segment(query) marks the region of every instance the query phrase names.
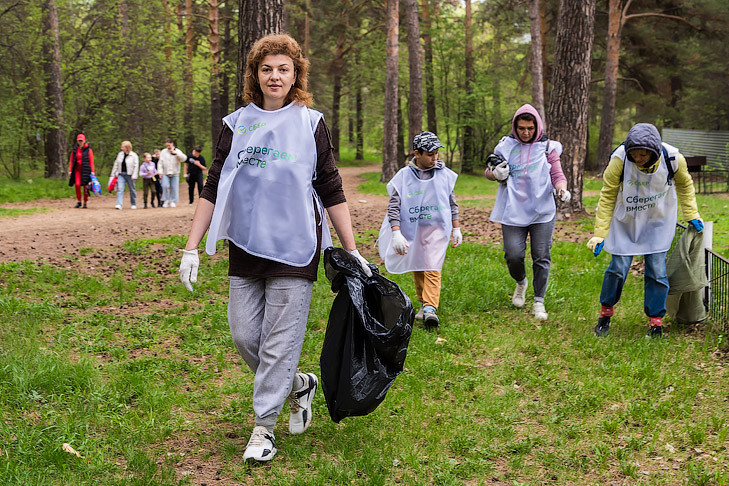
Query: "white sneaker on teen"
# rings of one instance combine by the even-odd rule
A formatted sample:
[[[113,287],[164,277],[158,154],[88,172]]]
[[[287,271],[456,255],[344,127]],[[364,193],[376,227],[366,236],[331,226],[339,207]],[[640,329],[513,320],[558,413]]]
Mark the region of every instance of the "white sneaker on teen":
[[[250,437],[243,455],[244,461],[256,461],[263,462],[271,460],[277,452],[274,435],[267,430],[265,426],[255,426]]]
[[[292,390],[288,397],[290,411],[289,430],[291,434],[301,434],[310,426],[312,417],[312,402],[318,386],[318,381],[316,376],[311,373],[296,373],[304,382],[302,387],[296,390]]]
[[[170,207],[174,207],[172,208],[176,207],[176,203],[174,202],[170,202]]]
[[[526,292],[528,286],[528,282],[525,278],[524,284],[517,284],[512,297],[512,302],[514,306],[520,308],[525,304]]]
[[[118,204],[116,206],[115,204],[115,209],[120,210],[122,210],[122,206]]]
[[[167,208],[169,207],[169,203],[168,201],[164,201],[163,206],[163,208]]]
[[[544,321],[548,319],[548,314],[545,309],[544,303],[540,302],[534,302],[533,307],[533,313],[536,319]]]
[[[132,205],[131,208],[132,210],[136,210],[137,209],[136,205]]]

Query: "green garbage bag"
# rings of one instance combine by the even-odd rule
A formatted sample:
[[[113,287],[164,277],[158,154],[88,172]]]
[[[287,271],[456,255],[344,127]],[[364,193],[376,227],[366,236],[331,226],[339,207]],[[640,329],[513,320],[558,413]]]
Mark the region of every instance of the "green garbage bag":
[[[704,321],[707,316],[703,300],[704,289],[708,283],[705,266],[705,252],[703,246],[703,234],[696,231],[693,227],[689,226],[676,245],[667,262],[667,274],[669,282],[669,295],[667,301],[667,311],[678,323],[694,323]]]

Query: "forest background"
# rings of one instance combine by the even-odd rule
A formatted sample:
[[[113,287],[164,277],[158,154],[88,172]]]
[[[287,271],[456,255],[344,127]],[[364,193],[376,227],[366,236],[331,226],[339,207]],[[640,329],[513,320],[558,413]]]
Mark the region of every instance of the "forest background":
[[[346,0],[260,0],[254,1],[186,0],[0,0],[0,16],[6,33],[0,41],[0,171],[11,179],[42,170],[46,177],[65,177],[69,150],[77,133],[85,132],[96,155],[97,173],[106,174],[122,140],[130,140],[139,153],[161,146],[169,135],[186,151],[200,143],[208,157],[216,141],[221,117],[236,109],[236,80],[245,43],[238,40],[251,32],[237,14],[247,7],[283,11],[278,24],[300,41],[311,63],[310,88],[330,127],[337,155],[341,144],[350,144],[357,157],[378,161],[388,120],[397,132],[398,163],[402,165],[414,129],[412,106],[419,106],[422,128],[436,131],[446,147],[440,156],[456,171],[477,171],[500,137],[506,134],[515,108],[533,100],[535,79],[541,79],[545,107],[550,103],[559,0],[408,0],[394,3],[399,10],[397,81],[397,110],[386,111],[386,42],[389,2]],[[587,150],[579,166],[599,173],[605,151],[619,143],[633,122],[650,122],[660,127],[729,130],[729,99],[716,93],[729,93],[729,14],[725,0],[598,0],[595,7],[588,105],[578,107],[587,117]],[[408,47],[412,11],[419,26],[419,68],[414,73]],[[536,34],[542,47],[538,62],[530,53]],[[610,59],[609,32],[614,56]],[[420,82],[422,93],[412,91]],[[605,123],[614,118],[614,129]]]

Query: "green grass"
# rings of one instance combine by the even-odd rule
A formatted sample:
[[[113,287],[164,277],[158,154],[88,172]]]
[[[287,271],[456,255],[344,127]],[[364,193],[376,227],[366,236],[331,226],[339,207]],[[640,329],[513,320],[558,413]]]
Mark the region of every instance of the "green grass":
[[[272,463],[254,468],[240,461],[253,421],[251,408],[252,378],[231,344],[226,315],[227,260],[203,256],[196,292],[189,295],[175,276],[182,236],[156,240],[139,240],[125,245],[129,261],[147,257],[149,244],[165,245],[156,252],[154,265],[137,264],[119,270],[107,279],[29,262],[0,264],[0,440],[0,484],[174,485],[200,483],[195,474],[183,476],[188,459],[213,469],[223,484],[311,485],[332,484],[651,484],[729,484],[727,472],[729,427],[725,399],[729,390],[726,362],[712,356],[722,337],[710,330],[693,331],[673,325],[664,341],[646,340],[642,304],[642,280],[630,274],[608,338],[598,339],[592,335],[601,281],[609,257],[587,258],[582,245],[556,241],[546,305],[551,319],[537,327],[527,309],[515,309],[509,304],[513,287],[497,244],[482,246],[467,243],[449,251],[444,268],[440,333],[426,332],[418,325],[413,331],[405,367],[379,408],[369,415],[331,423],[321,392],[314,401],[314,424],[304,436],[288,435],[286,406],[276,430],[279,453]],[[302,369],[319,372],[319,355],[333,296],[321,270],[314,291],[301,362]],[[414,299],[411,275],[390,275]],[[76,448],[82,459],[61,450],[64,442]]]
[[[45,208],[29,208],[25,209],[9,208],[0,208],[0,218],[7,217],[17,217],[30,214],[46,212],[49,210]]]
[[[25,178],[16,180],[5,178],[0,178],[0,203],[8,203],[25,202],[40,199],[56,199],[65,198],[73,194],[74,189],[68,186],[68,181],[67,177],[60,179],[48,179],[38,176],[39,177]]]

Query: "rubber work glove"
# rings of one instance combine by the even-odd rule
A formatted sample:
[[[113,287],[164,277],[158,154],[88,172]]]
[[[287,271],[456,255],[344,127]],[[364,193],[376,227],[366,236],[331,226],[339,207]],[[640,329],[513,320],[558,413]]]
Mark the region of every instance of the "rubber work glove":
[[[571,195],[570,191],[565,188],[563,188],[558,191],[558,196],[561,201],[566,203],[570,201],[571,199]]]
[[[453,228],[452,235],[453,239],[453,243],[452,247],[454,248],[459,246],[462,243],[463,239],[462,234],[460,228]]]
[[[594,254],[594,256],[598,256],[602,250],[604,245],[604,238],[594,236],[588,241],[587,246]]]
[[[192,250],[181,250],[183,254],[179,268],[180,278],[183,284],[184,284],[188,291],[192,292],[193,290],[191,283],[196,283],[197,279],[199,264],[198,249]]]
[[[372,271],[369,267],[369,262],[363,257],[361,255],[357,249],[350,251],[349,253],[358,260],[364,272],[367,277],[372,277]]]
[[[689,222],[694,228],[697,232],[702,232],[703,228],[704,230],[704,225],[702,220],[698,218],[696,219],[690,220]]]
[[[391,244],[392,249],[399,255],[403,255],[407,254],[408,249],[409,245],[407,241],[402,234],[400,230],[394,230],[393,233]]]
[[[495,179],[500,182],[504,183],[507,181],[510,171],[508,163],[504,161],[492,169],[492,173]]]

